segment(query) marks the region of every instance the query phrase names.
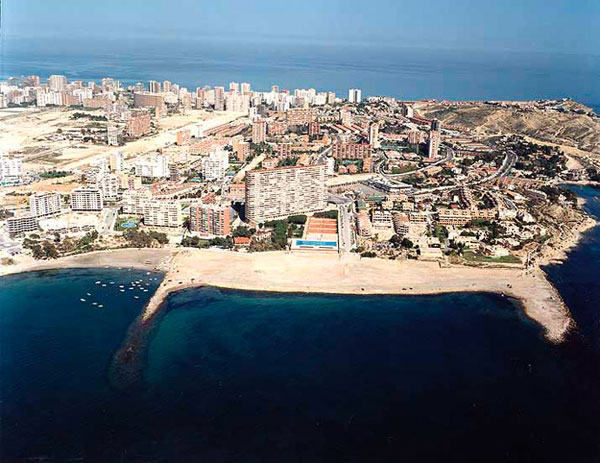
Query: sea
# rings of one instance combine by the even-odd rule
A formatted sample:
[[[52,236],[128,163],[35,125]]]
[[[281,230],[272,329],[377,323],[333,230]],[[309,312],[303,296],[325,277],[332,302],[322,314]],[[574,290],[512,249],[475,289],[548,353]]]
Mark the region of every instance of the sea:
[[[353,296],[232,291],[207,287],[186,290],[170,295],[160,316],[150,325],[140,325],[137,318],[163,276],[131,269],[63,269],[0,277],[0,461],[5,462],[470,462],[600,462],[600,258],[600,227],[590,230],[563,265],[545,268],[571,310],[576,327],[562,344],[548,343],[540,326],[526,317],[518,301],[492,294],[451,294],[431,296]],[[600,219],[600,191],[589,187],[571,187],[587,201],[585,209]]]
[[[364,45],[315,42],[286,42],[247,40],[163,38],[107,40],[82,39],[5,39],[0,42],[0,79],[23,75],[38,75],[45,78],[53,74],[63,74],[72,80],[95,81],[108,76],[119,79],[124,84],[154,80],[168,80],[193,90],[204,85],[227,85],[231,81],[251,83],[255,90],[269,90],[274,83],[283,88],[315,88],[320,91],[334,91],[340,96],[348,96],[348,88],[361,88],[364,96],[389,96],[407,100],[431,98],[455,100],[526,100],[571,97],[600,111],[600,55],[518,51],[465,50],[403,47],[396,44],[382,45]]]

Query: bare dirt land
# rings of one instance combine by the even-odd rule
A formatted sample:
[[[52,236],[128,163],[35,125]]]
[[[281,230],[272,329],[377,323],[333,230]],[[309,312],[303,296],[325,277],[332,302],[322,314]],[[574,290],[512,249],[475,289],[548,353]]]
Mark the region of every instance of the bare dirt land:
[[[561,112],[550,110],[508,108],[481,103],[458,106],[448,106],[440,104],[423,105],[418,108],[419,113],[425,117],[438,119],[443,123],[452,124],[471,129],[473,133],[483,136],[503,134],[516,134],[525,135],[538,140],[558,145],[564,145],[583,151],[592,152],[600,154],[600,120],[584,114],[577,114],[573,112]],[[568,102],[564,104],[571,110],[590,110],[575,102]]]
[[[207,129],[229,122],[241,117],[241,113],[213,113],[201,110],[193,110],[184,115],[180,114],[165,117],[155,122],[159,132],[119,147],[86,143],[65,139],[61,134],[86,130],[106,130],[107,121],[91,121],[87,118],[72,119],[73,114],[82,113],[98,116],[104,115],[102,110],[91,111],[65,108],[40,108],[18,112],[0,114],[0,151],[12,152],[23,155],[25,171],[37,171],[57,168],[66,170],[84,166],[99,158],[105,157],[117,148],[123,152],[126,160],[173,143],[176,139],[176,131],[183,127],[198,124]]]

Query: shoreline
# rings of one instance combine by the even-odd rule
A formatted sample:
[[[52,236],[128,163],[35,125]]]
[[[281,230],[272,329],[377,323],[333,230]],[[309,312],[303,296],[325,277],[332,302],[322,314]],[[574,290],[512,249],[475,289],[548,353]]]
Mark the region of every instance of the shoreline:
[[[180,290],[203,286],[244,291],[257,291],[278,293],[360,295],[432,295],[454,293],[493,293],[519,299],[525,315],[543,327],[548,341],[560,343],[574,324],[569,311],[560,294],[547,277],[543,266],[561,264],[568,256],[568,252],[580,243],[584,233],[599,224],[594,218],[586,216],[557,247],[547,250],[532,268],[480,267],[443,264],[439,262],[386,260],[361,258],[355,254],[343,256],[326,254],[278,251],[259,253],[240,253],[227,251],[186,248],[127,248],[97,251],[46,261],[31,260],[14,265],[0,267],[0,276],[44,270],[74,268],[133,268],[164,273],[163,280],[140,314],[139,324],[147,325],[160,310],[169,295]]]
[[[254,254],[237,253],[226,258],[221,251],[201,250],[184,250],[173,257],[171,268],[144,309],[139,323],[147,324],[158,314],[166,299],[171,293],[190,288],[206,286],[233,290],[290,293],[310,293],[352,295],[432,295],[452,293],[493,293],[514,298],[521,302],[525,314],[544,328],[547,339],[555,343],[561,342],[573,324],[569,311],[555,287],[550,283],[542,269],[536,268],[530,270],[503,268],[488,269],[465,267],[441,267],[438,263],[411,261],[388,261],[380,259],[362,259],[358,256],[339,257],[330,255],[296,254],[277,252]],[[238,270],[247,269],[246,275],[241,275]]]

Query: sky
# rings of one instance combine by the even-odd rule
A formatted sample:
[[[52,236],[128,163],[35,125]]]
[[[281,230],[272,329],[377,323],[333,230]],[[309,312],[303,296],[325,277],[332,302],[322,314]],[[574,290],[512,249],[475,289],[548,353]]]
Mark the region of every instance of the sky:
[[[87,38],[136,39],[205,39],[259,42],[285,42],[369,44],[435,48],[513,50],[599,54],[600,47],[600,0],[355,0],[304,0],[291,2],[284,0],[106,0],[99,1],[65,0],[0,0],[2,7],[2,38],[7,39],[58,39],[75,40]]]

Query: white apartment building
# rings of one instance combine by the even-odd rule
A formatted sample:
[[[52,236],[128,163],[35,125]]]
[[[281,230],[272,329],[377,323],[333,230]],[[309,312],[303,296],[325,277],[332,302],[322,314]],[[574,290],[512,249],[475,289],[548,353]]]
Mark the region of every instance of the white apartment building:
[[[36,218],[29,215],[22,216],[9,217],[7,220],[7,228],[10,235],[13,236],[31,232],[38,230],[38,222]]]
[[[180,201],[149,200],[144,203],[143,210],[144,223],[146,226],[167,227],[177,228],[183,226],[183,218]]]
[[[67,89],[67,80],[66,76],[60,75],[51,75],[48,79],[48,84],[51,90],[59,92],[64,91]]]
[[[223,179],[229,167],[229,155],[227,151],[218,148],[217,150],[213,151],[206,157],[202,158],[202,174],[204,179],[208,181],[219,181]]]
[[[71,193],[71,207],[73,211],[101,211],[104,205],[103,200],[103,192],[98,188],[76,188]]]
[[[111,171],[118,173],[122,172],[124,169],[124,159],[123,154],[121,151],[112,152],[109,158],[109,164]]]
[[[349,94],[348,101],[351,103],[360,103],[362,100],[362,91],[359,89],[349,89]]]
[[[163,155],[158,155],[151,159],[138,161],[135,167],[135,175],[137,176],[151,178],[162,178],[169,177],[170,171],[169,173],[168,157]]]
[[[102,192],[104,200],[112,201],[116,201],[119,197],[121,180],[119,176],[115,174],[106,173],[98,177],[96,184],[96,188],[100,189]]]
[[[246,218],[255,223],[260,223],[272,219],[284,218],[290,215],[319,211],[325,209],[325,198],[326,190],[325,186],[326,168],[324,164],[306,166],[304,167],[296,166],[271,169],[250,171],[246,173]]]
[[[18,157],[10,156],[6,154],[0,154],[0,186],[17,185],[21,183],[22,179],[22,159]]]
[[[147,189],[127,189],[123,194],[121,205],[124,213],[129,214],[144,215],[144,207],[146,203],[152,199],[152,193]]]
[[[30,215],[33,217],[45,217],[60,213],[61,211],[61,199],[59,194],[54,192],[42,192],[31,195],[29,200],[30,210]]]

